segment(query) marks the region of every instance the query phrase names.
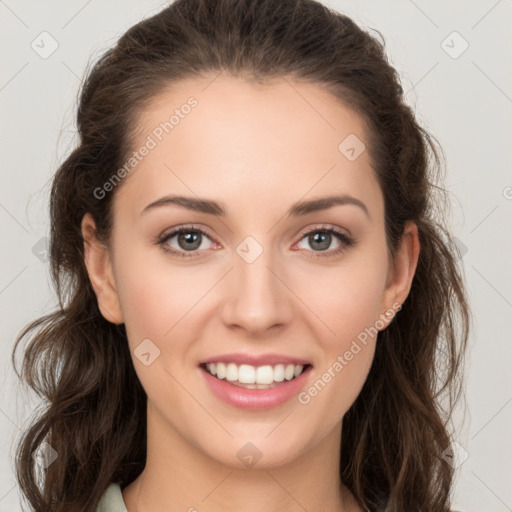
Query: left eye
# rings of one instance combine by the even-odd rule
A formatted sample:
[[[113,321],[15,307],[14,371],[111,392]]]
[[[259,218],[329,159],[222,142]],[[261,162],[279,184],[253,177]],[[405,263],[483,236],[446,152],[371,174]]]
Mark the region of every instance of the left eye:
[[[301,240],[306,239],[308,244],[315,249],[317,249],[312,252],[319,253],[327,252],[326,256],[338,254],[348,247],[352,246],[354,242],[348,235],[332,228],[316,228],[304,234]],[[330,246],[333,240],[333,236],[340,242],[340,246],[329,251],[327,250]],[[315,256],[324,256],[324,254],[315,254]]]

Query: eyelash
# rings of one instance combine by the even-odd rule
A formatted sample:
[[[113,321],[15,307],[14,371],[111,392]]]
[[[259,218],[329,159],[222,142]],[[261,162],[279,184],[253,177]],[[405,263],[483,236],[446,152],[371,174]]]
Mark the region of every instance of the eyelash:
[[[308,231],[301,233],[299,241],[308,235],[314,233],[331,234],[335,235],[342,244],[341,248],[327,251],[312,251],[311,257],[333,257],[339,255],[347,249],[355,245],[355,240],[343,232],[335,228],[324,226],[312,229]],[[190,251],[188,254],[184,251],[179,251],[169,248],[166,242],[175,236],[180,234],[193,232],[198,233],[210,239],[213,239],[209,234],[200,228],[191,225],[189,226],[183,226],[157,238],[156,242],[165,253],[169,253],[175,256],[186,258],[196,257],[193,255],[199,251]]]

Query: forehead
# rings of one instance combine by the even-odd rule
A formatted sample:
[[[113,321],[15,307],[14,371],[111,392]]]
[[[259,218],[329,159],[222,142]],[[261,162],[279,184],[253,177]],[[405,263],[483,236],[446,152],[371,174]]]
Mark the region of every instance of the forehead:
[[[145,145],[152,147],[137,163],[119,192],[121,197],[128,196],[131,205],[140,211],[149,202],[167,193],[176,193],[209,198],[221,197],[222,202],[228,205],[233,201],[246,207],[271,209],[284,202],[286,207],[304,197],[335,193],[347,193],[360,197],[380,208],[382,202],[368,153],[366,127],[360,116],[318,84],[297,83],[285,76],[262,84],[222,74],[176,82],[154,97],[137,119],[133,148],[136,152]]]

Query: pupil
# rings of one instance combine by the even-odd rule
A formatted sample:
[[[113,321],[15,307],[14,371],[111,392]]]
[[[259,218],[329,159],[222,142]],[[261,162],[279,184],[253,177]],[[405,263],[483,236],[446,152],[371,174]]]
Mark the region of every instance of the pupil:
[[[320,249],[326,249],[329,247],[330,243],[330,238],[331,234],[327,233],[318,232],[310,236],[310,242],[315,242],[315,243],[319,241],[318,239],[323,237],[323,242],[322,244],[320,239]]]
[[[190,245],[183,247],[186,250],[190,250],[197,249],[200,245],[200,234],[198,233],[186,232],[188,233],[184,233],[180,234],[179,239],[180,246],[181,246],[181,242],[184,241],[188,244],[195,241],[196,243],[191,247]],[[198,242],[199,239],[199,243],[196,242]]]

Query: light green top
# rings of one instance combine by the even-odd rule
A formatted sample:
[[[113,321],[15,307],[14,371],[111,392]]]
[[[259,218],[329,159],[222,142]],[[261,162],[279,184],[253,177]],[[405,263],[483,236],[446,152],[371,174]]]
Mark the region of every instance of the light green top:
[[[111,483],[103,495],[98,505],[97,512],[128,512],[122,496],[120,485],[116,483]]]

